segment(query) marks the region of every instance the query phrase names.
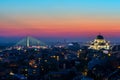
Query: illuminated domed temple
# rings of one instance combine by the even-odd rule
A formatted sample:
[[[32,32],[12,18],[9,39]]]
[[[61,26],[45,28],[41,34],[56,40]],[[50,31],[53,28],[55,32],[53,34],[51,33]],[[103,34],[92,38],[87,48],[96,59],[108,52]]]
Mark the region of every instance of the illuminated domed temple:
[[[89,49],[101,50],[102,49],[109,50],[110,49],[110,45],[108,40],[107,42],[102,35],[98,35],[95,40],[90,42]]]

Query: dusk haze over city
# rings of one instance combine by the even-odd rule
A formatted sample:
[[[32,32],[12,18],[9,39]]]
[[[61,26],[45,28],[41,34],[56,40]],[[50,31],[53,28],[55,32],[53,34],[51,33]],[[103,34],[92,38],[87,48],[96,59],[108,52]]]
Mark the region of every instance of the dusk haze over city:
[[[0,0],[0,80],[120,80],[120,22],[120,0]]]
[[[89,37],[94,38],[95,35],[100,33],[109,38],[119,38],[120,30],[120,5],[119,6],[120,1],[118,0],[115,1],[113,0],[67,0],[21,0],[1,0],[0,3],[0,36],[3,37],[23,37],[27,35],[35,36],[41,38],[39,37],[46,38],[76,38],[85,38]]]

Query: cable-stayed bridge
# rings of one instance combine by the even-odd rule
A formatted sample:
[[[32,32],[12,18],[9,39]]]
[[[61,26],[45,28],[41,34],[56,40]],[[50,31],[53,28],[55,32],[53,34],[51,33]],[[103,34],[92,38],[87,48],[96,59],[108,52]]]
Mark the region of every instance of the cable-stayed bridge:
[[[15,44],[15,46],[19,46],[26,47],[39,46],[45,46],[46,44],[39,40],[30,36],[28,36],[26,37],[18,42],[18,43]]]

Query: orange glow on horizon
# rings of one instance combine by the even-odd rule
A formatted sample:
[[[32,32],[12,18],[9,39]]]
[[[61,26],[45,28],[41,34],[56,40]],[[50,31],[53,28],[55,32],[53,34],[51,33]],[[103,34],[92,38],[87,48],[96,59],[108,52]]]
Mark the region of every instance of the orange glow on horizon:
[[[65,18],[55,18],[57,19],[53,18],[54,19],[48,18],[38,18],[18,17],[17,20],[10,21],[0,21],[1,22],[0,25],[0,32],[1,32],[0,36],[14,36],[35,35],[40,36],[38,35],[47,36],[77,36],[86,35],[90,33],[91,35],[93,34],[100,33],[98,32],[106,34],[113,36],[114,35],[118,35],[119,31],[120,33],[120,29],[119,24],[120,26],[119,20],[115,21],[117,20],[110,20],[104,19],[104,20],[100,18],[88,18],[84,19],[86,18],[73,17],[64,19]]]

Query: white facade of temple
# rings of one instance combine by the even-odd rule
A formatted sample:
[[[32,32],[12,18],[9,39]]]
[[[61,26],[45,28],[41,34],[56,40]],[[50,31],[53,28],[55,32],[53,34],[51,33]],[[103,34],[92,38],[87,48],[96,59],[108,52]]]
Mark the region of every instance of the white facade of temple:
[[[109,50],[110,49],[110,45],[109,41],[106,41],[102,35],[98,35],[95,40],[94,38],[94,41],[91,41],[89,47],[89,49],[101,50],[102,49]]]

